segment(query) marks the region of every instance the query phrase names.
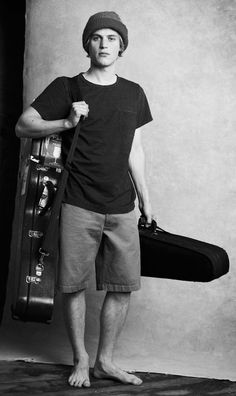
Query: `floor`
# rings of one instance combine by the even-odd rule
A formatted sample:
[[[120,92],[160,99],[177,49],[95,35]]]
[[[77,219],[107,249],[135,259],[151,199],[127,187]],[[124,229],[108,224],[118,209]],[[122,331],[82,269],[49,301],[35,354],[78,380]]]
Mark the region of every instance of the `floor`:
[[[91,388],[87,389],[82,388],[78,389],[69,387],[67,383],[67,379],[71,366],[37,363],[32,363],[21,361],[0,361],[0,395],[32,396],[37,395],[50,396],[54,395],[61,396],[79,395],[122,396],[130,396],[134,395],[145,396],[217,396],[236,395],[236,382],[232,382],[228,380],[220,380],[160,374],[150,373],[135,373],[143,379],[143,384],[140,386],[124,385],[112,380],[100,380],[93,378],[91,371]]]

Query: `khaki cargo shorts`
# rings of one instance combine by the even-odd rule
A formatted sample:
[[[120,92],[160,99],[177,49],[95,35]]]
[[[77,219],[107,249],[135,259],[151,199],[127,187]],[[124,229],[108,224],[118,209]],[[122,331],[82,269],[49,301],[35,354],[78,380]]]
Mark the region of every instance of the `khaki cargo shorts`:
[[[128,292],[140,289],[140,250],[139,239],[136,216],[134,211],[123,214],[101,214],[68,204],[63,203],[61,215],[60,236],[60,262],[58,274],[58,290],[64,293],[69,293],[78,291],[87,288],[91,274],[95,264],[97,290],[103,290],[121,292]]]

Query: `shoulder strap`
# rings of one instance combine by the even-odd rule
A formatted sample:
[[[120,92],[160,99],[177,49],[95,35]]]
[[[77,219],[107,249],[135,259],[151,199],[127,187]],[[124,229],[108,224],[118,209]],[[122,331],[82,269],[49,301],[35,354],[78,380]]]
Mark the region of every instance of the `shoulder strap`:
[[[78,79],[78,76],[75,76],[75,77],[67,79],[69,92],[72,102],[78,101],[82,101],[82,96],[77,79]],[[71,168],[71,164],[73,159],[75,148],[77,144],[78,137],[80,130],[81,118],[80,121],[76,127],[68,155],[66,161],[64,168],[69,172]]]
[[[68,76],[66,79],[66,83],[68,90],[69,95],[71,98],[72,102],[81,101],[82,99],[82,97],[79,84],[79,80],[78,75],[70,78]]]
[[[57,238],[57,229],[62,201],[67,181],[71,167],[72,162],[74,153],[80,131],[81,119],[75,129],[74,135],[66,161],[59,183],[54,201],[51,209],[51,213],[48,226],[45,234],[43,240],[42,244],[39,250],[40,254],[40,263],[43,263],[44,256],[48,256],[52,253],[55,246],[55,238]],[[68,78],[68,87],[70,95],[73,102],[77,97],[77,101],[82,99],[82,98],[76,78]]]

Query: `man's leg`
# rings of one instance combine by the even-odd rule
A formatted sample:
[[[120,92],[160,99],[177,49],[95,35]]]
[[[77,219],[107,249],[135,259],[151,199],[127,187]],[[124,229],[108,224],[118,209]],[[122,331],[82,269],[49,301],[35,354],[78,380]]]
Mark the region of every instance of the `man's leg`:
[[[90,387],[89,372],[89,357],[85,348],[84,341],[85,319],[86,304],[85,297],[85,290],[80,291],[72,293],[63,293],[63,305],[65,321],[66,326],[71,344],[73,352],[74,362],[74,367],[68,381],[71,386],[80,387]]]
[[[116,379],[124,383],[128,383],[136,385],[140,385],[143,381],[141,379],[118,368],[113,362],[113,354],[115,345],[118,337],[123,327],[128,311],[130,299],[130,292],[107,292],[101,312],[100,323],[100,337],[96,362],[94,368],[94,376],[98,378],[111,378]]]

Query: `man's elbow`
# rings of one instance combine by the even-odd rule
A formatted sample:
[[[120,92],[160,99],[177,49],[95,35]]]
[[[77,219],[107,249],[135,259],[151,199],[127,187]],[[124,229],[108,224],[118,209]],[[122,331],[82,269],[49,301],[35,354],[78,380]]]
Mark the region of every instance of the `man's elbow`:
[[[23,136],[23,129],[21,125],[19,119],[15,127],[15,133],[18,138],[22,138]]]
[[[16,124],[15,129],[15,133],[18,138],[25,138],[30,137],[29,135],[29,131],[26,124],[24,122],[21,117],[20,117],[17,123]]]

